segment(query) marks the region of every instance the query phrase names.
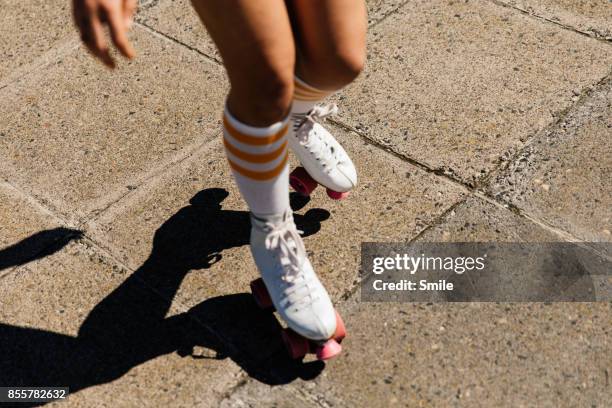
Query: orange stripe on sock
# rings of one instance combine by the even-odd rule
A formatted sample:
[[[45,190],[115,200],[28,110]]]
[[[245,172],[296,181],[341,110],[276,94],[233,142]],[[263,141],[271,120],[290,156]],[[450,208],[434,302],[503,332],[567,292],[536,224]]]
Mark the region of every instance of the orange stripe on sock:
[[[315,96],[301,93],[296,90],[293,94],[293,99],[295,99],[299,101],[319,101],[326,97],[324,96],[326,95],[321,96],[317,95]]]
[[[330,93],[329,91],[321,90],[305,85],[297,81],[294,81],[294,83],[296,91],[298,91],[303,94],[308,94],[313,96],[317,95],[318,96],[323,97],[329,94]]]
[[[294,100],[303,101],[319,101],[323,99],[324,97],[317,96],[315,97],[310,96],[306,96],[299,94],[295,93],[294,96]]]
[[[332,92],[318,90],[314,89],[309,89],[305,86],[295,81],[294,96],[294,100],[305,101],[319,101],[323,99]]]
[[[283,137],[286,133],[288,128],[288,124],[285,125],[280,131],[275,134],[260,137],[256,136],[247,135],[240,132],[231,125],[227,119],[227,118],[224,114],[223,121],[225,128],[232,137],[238,141],[242,143],[250,145],[259,146],[271,144],[277,141]]]
[[[301,89],[297,87],[294,88],[294,93],[315,97],[315,96],[318,97],[322,98],[326,96],[327,94],[327,92],[320,93],[318,92],[310,92],[304,89]]]
[[[235,156],[245,161],[252,163],[266,163],[272,161],[276,159],[280,156],[287,145],[287,140],[278,148],[274,151],[262,154],[253,154],[245,152],[233,146],[226,138],[222,138],[226,149]]]
[[[280,164],[276,167],[268,171],[259,172],[250,170],[242,167],[233,162],[228,158],[228,161],[231,167],[237,172],[246,177],[256,180],[260,181],[264,181],[272,179],[278,176],[283,170],[287,163],[288,157],[288,152],[286,152],[284,157]]]

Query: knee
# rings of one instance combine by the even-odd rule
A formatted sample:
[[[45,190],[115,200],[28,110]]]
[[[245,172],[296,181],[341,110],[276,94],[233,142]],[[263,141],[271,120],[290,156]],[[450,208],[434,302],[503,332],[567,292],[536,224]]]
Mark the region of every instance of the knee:
[[[252,72],[246,80],[233,81],[229,101],[240,112],[236,112],[237,116],[242,117],[245,122],[257,125],[264,125],[276,122],[284,119],[288,113],[292,104],[294,82],[293,77],[293,65],[289,67],[265,67],[261,65],[257,68],[257,72]]]
[[[335,69],[335,76],[340,84],[343,86],[347,85],[356,79],[364,69],[365,63],[365,52],[353,51],[348,52],[344,52],[336,54],[334,63]]]
[[[305,67],[313,81],[313,85],[326,89],[339,89],[353,82],[360,74],[363,70],[365,65],[365,50],[336,50],[333,52],[308,59],[305,63]]]
[[[293,89],[294,85],[293,70],[286,72],[273,72],[257,81],[253,87],[253,107],[262,115],[267,116],[275,121],[283,119],[289,112],[293,97]]]

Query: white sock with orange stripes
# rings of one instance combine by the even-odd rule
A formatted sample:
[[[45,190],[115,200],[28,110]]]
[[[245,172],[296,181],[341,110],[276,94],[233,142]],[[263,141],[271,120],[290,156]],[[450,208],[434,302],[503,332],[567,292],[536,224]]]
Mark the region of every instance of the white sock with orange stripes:
[[[332,93],[333,91],[320,90],[312,86],[295,76],[294,81],[294,95],[291,113],[294,129],[301,124],[305,117],[313,108],[316,104],[320,102]]]
[[[287,142],[288,118],[266,127],[253,127],[240,122],[226,108],[224,114],[224,141],[226,154],[238,187],[250,210],[254,215],[260,218],[284,213],[289,207],[289,176]]]

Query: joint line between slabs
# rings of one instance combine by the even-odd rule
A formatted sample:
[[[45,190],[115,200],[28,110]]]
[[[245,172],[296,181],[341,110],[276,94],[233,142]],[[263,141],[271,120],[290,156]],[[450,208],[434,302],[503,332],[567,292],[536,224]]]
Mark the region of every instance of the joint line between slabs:
[[[192,52],[194,52],[212,62],[218,65],[223,65],[221,61],[216,58],[205,53],[196,48],[185,43],[169,35],[157,30],[145,23],[141,21],[136,21],[134,24],[150,34],[182,47]]]
[[[331,122],[345,129],[353,132],[360,136],[364,141],[372,145],[383,152],[391,155],[426,172],[438,177],[457,186],[464,192],[474,197],[481,199],[513,213],[546,230],[562,238],[571,242],[584,242],[583,240],[566,231],[554,227],[546,222],[535,217],[509,202],[502,201],[488,194],[477,187],[473,187],[438,170],[432,168],[427,165],[405,155],[398,153],[383,145],[371,139],[366,135],[343,123],[333,120]],[[520,153],[528,144],[519,151]],[[556,120],[553,125],[557,124]],[[530,139],[534,139],[533,135]],[[498,170],[494,169],[492,172]],[[548,126],[544,131],[549,128]]]
[[[507,9],[514,10],[537,21],[551,24],[568,31],[587,37],[594,40],[602,42],[609,45],[612,45],[612,38],[594,35],[588,32],[583,31],[572,26],[568,25],[562,23],[540,15],[532,13],[527,10],[521,8],[504,2],[499,0],[488,0],[492,3],[496,5]]]

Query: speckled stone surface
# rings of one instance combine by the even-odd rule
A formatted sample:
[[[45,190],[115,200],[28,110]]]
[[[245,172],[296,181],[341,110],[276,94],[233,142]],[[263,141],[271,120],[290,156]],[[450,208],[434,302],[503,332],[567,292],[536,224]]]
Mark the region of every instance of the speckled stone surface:
[[[212,40],[206,31],[197,14],[191,5],[190,0],[158,0],[142,8],[137,17],[138,22],[154,30],[179,41],[203,53],[220,61],[221,58]]]
[[[155,0],[143,4],[137,18],[138,22],[164,35],[174,39],[207,55],[220,61],[221,57],[210,37],[201,23],[189,0]],[[368,20],[371,25],[377,23],[381,20],[395,11],[407,1],[405,0],[367,0],[368,14]]]
[[[114,253],[124,253],[122,259],[135,269],[146,261],[156,249],[156,239],[174,241],[178,252],[168,258],[182,258],[192,252],[194,258],[202,259],[211,258],[211,265],[187,265],[189,270],[197,270],[207,266],[211,268],[192,274],[194,279],[199,276],[207,281],[185,285],[187,291],[200,286],[205,292],[190,295],[203,297],[247,289],[247,284],[256,274],[247,245],[250,228],[246,207],[230,177],[229,170],[220,141],[214,141],[210,146],[180,164],[180,169],[128,197],[115,208],[111,208],[100,218],[90,224],[91,233],[112,245]],[[338,201],[330,200],[321,186],[317,189],[309,202],[293,194],[293,204],[298,225],[305,233],[305,243],[314,267],[321,275],[334,297],[338,298],[353,286],[358,276],[359,250],[361,241],[386,241],[403,240],[415,236],[454,203],[463,197],[461,189],[451,183],[441,180],[368,145],[357,135],[334,128],[336,135],[350,151],[360,174],[359,185],[346,200]],[[221,260],[215,263],[213,254],[221,254]],[[194,304],[198,298],[189,300],[189,304]]]
[[[31,259],[48,245],[69,231],[62,230],[57,219],[42,209],[28,197],[22,194],[11,185],[0,181],[0,249],[4,255],[0,257],[0,275],[10,268],[26,262]],[[36,233],[39,238],[35,240],[27,239]]]
[[[2,11],[0,15],[0,62],[0,89],[4,85],[10,75],[17,71],[24,74],[30,71],[36,66],[35,61],[49,52],[53,53],[55,47],[62,43],[78,37],[73,29],[70,1],[61,0],[43,1],[39,0],[27,0],[23,1],[8,1],[2,3]],[[33,67],[27,66],[34,63]]]
[[[309,405],[352,407],[391,406],[594,406],[605,406],[610,403],[607,381],[609,369],[609,328],[606,323],[611,313],[609,304],[536,304],[502,305],[476,303],[460,305],[426,304],[354,304],[346,314],[348,320],[357,322],[344,342],[345,353],[343,358],[330,362],[322,375],[312,382],[300,381],[284,388],[273,388],[250,380],[221,403],[226,407],[242,407],[257,406],[260,401],[266,406],[293,406],[294,401],[308,401]]]
[[[88,224],[88,233],[136,270],[170,273],[162,287],[174,287],[172,314],[187,309],[219,331],[245,356],[247,366],[250,360],[258,364],[282,351],[277,323],[269,317],[262,320],[249,294],[249,282],[258,276],[248,245],[250,224],[246,208],[230,178],[229,170],[220,141],[214,141],[206,148],[181,163],[176,171],[145,187],[137,190],[115,207],[111,207],[102,217]],[[322,188],[316,190],[310,202],[293,195],[293,204],[298,228],[304,231],[305,243],[311,262],[333,298],[338,301],[355,287],[358,277],[360,242],[365,241],[394,241],[416,236],[438,215],[464,196],[461,189],[447,181],[440,180],[366,144],[358,135],[335,129],[335,133],[350,151],[360,172],[360,185],[347,200],[338,202],[329,199]],[[258,377],[275,375],[287,361],[273,358]],[[379,222],[382,216],[389,222]],[[260,321],[253,327],[252,320]]]
[[[143,0],[132,36],[139,57],[111,72],[101,67],[81,47],[69,20],[69,4],[26,1],[2,7],[0,26],[0,386],[70,386],[72,394],[66,406],[341,407],[412,406],[610,406],[611,307],[609,303],[369,303],[360,301],[360,244],[365,241],[528,242],[610,240],[610,73],[612,45],[601,37],[609,30],[607,10],[598,2],[521,1],[528,13],[518,10],[519,1],[368,0],[370,25],[368,66],[357,82],[335,97],[341,111],[328,126],[352,156],[360,175],[359,186],[346,201],[331,201],[320,187],[309,201],[292,195],[294,214],[314,266],[349,328],[342,355],[329,363],[291,360],[281,345],[279,320],[256,307],[247,285],[257,274],[248,249],[249,218],[230,174],[220,139],[220,115],[228,85],[217,53],[187,1]],[[584,286],[599,299],[612,298],[612,278],[604,275]],[[519,279],[529,290],[551,289],[546,280],[534,281]]]
[[[536,16],[541,17],[562,25],[567,26],[600,38],[612,39],[612,6],[608,0],[496,0],[501,3],[518,8]]]
[[[397,9],[408,2],[405,0],[366,0],[367,5],[368,9],[368,18],[370,24],[375,24],[377,23],[397,10]]]
[[[445,215],[443,219],[418,238],[422,242],[504,242],[508,243],[517,242],[553,242],[561,240],[554,233],[541,228],[533,223],[528,221],[498,204],[494,204],[475,197],[470,197]]]
[[[293,401],[307,401],[312,405],[352,407],[395,406],[605,406],[612,401],[608,391],[610,336],[609,322],[612,311],[609,303],[548,303],[498,304],[491,303],[433,304],[361,303],[358,295],[344,304],[341,309],[349,334],[343,342],[343,357],[328,363],[324,372],[314,381],[298,381],[286,388],[273,388],[250,379],[223,402],[222,406],[252,407],[261,402],[267,406],[292,406]],[[554,240],[552,234],[504,209],[475,198],[470,198],[443,217],[440,223],[420,236],[418,240],[462,242],[476,241],[515,242]]]
[[[607,81],[595,90],[560,123],[537,138],[501,173],[491,182],[490,191],[495,195],[554,227],[567,231],[585,241],[603,241],[612,242],[612,185],[610,177],[612,167],[612,81]]]
[[[164,312],[170,305],[160,295],[149,290],[139,278],[112,262],[86,241],[77,241],[63,245],[57,245],[49,256],[18,268],[0,280],[0,349],[3,357],[0,361],[0,383],[4,386],[68,386],[74,395],[69,398],[70,406],[117,406],[169,404],[180,406],[215,406],[225,389],[239,381],[240,370],[216,344],[218,340],[208,330],[184,313],[167,319]],[[198,346],[200,358],[191,354],[192,346]]]
[[[609,73],[612,62],[612,48],[608,45],[549,24],[544,24],[517,12],[488,2],[412,1],[371,29],[369,35],[369,54],[365,74],[338,97],[343,122],[393,150],[471,184],[475,183],[497,166],[502,156],[521,148],[528,139],[552,123],[561,112],[572,105],[574,96]]]
[[[92,212],[100,210],[127,192],[156,168],[170,162],[180,154],[180,150],[203,143],[217,134],[226,90],[223,68],[168,41],[151,35],[143,29],[137,27],[132,38],[140,56],[133,62],[122,64],[119,70],[111,72],[97,63],[81,47],[46,69],[21,80],[2,90],[0,102],[0,175],[11,174],[11,180],[25,191],[42,200],[66,217],[78,220]]]

